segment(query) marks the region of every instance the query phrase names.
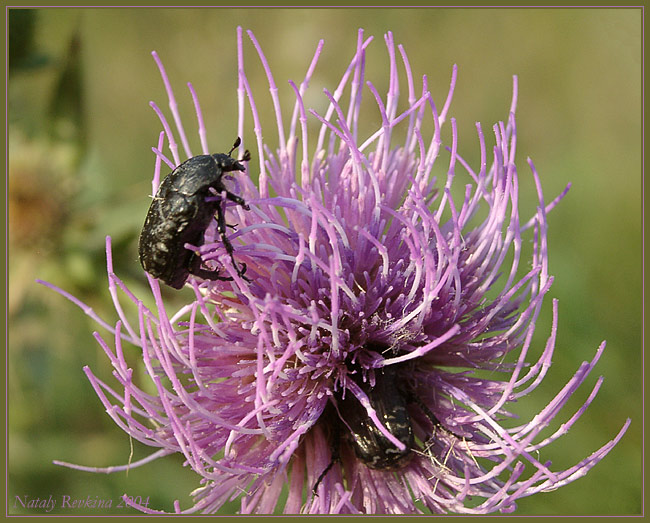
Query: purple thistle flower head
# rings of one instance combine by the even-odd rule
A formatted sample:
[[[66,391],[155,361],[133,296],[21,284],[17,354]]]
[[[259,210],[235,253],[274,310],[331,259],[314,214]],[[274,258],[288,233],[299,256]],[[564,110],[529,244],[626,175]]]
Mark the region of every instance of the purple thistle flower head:
[[[517,78],[507,119],[493,127],[493,145],[479,123],[476,127],[481,158],[476,167],[462,157],[454,119],[448,117],[456,80],[455,67],[448,95],[442,106],[433,101],[426,76],[416,83],[405,50],[385,34],[388,57],[388,91],[382,94],[365,75],[365,50],[372,41],[359,30],[357,46],[337,86],[323,90],[324,110],[311,110],[305,99],[316,100],[310,82],[324,44],[321,40],[301,82],[288,82],[296,98],[291,108],[281,107],[277,85],[257,39],[248,33],[266,73],[278,138],[261,122],[260,100],[246,78],[242,29],[238,29],[239,123],[232,135],[247,136],[251,117],[256,141],[247,146],[259,161],[259,181],[238,171],[226,182],[251,208],[227,203],[226,214],[236,262],[247,265],[246,279],[239,274],[221,240],[216,221],[209,226],[199,250],[205,265],[233,278],[229,281],[210,281],[191,276],[186,284],[194,290],[193,300],[176,312],[167,311],[157,280],[148,276],[156,307],[148,309],[113,272],[110,243],[107,239],[109,286],[120,319],[113,328],[77,302],[115,336],[113,345],[95,335],[114,366],[117,390],[85,371],[112,419],[132,437],[159,450],[140,463],[178,452],[201,478],[193,507],[177,512],[216,512],[227,500],[241,498],[241,513],[469,513],[512,512],[518,498],[556,489],[584,475],[610,451],[628,427],[629,419],[615,438],[567,470],[554,470],[538,451],[567,432],[590,404],[601,384],[601,377],[584,404],[552,433],[541,435],[597,363],[605,343],[533,419],[516,425],[508,406],[531,393],[542,381],[551,363],[557,330],[558,302],[552,301],[553,323],[547,343],[535,358],[531,346],[536,321],[553,279],[548,273],[547,215],[569,189],[547,203],[532,160],[527,162],[539,196],[536,209],[519,215],[518,172],[515,162]],[[153,194],[162,174],[192,154],[166,73],[154,52],[168,93],[173,124],[153,102],[164,128],[157,147]],[[152,394],[136,383],[123,355],[125,341],[142,351],[142,363],[158,394]],[[196,106],[202,154],[211,154],[196,94],[189,85]],[[137,305],[137,318],[128,318],[120,302],[124,297]],[[381,123],[372,133],[362,132],[360,123],[372,117]],[[399,70],[405,70],[407,93],[399,93]],[[450,126],[451,144],[443,146],[443,126]]]

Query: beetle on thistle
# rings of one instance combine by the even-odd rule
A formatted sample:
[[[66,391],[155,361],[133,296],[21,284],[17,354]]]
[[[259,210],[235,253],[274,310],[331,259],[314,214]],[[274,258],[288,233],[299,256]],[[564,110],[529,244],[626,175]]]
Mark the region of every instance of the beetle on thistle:
[[[366,396],[380,423],[405,448],[400,448],[386,436],[369,416],[367,410],[349,388],[334,390],[323,415],[329,436],[330,442],[331,459],[328,465],[320,474],[311,490],[316,496],[318,487],[335,463],[341,461],[341,445],[344,441],[354,452],[356,458],[368,468],[383,471],[395,471],[406,467],[418,452],[412,416],[409,411],[409,405],[416,406],[429,422],[432,429],[440,428],[451,437],[459,437],[446,429],[427,405],[416,393],[406,376],[413,370],[408,363],[384,366],[374,369],[374,384],[368,379],[363,379],[360,367],[354,364],[347,364],[348,379],[354,382]],[[382,354],[391,349],[382,343],[366,343],[365,350]],[[427,447],[433,436],[433,432],[427,439]]]
[[[407,407],[407,394],[400,389],[398,371],[394,366],[384,367],[375,371],[374,387],[358,378],[354,380],[367,396],[371,406],[376,412],[379,420],[396,439],[405,445],[402,450],[388,439],[368,416],[366,409],[348,389],[344,397],[340,390],[334,393],[335,403],[329,403],[327,407],[328,412],[325,416],[331,429],[332,459],[320,475],[312,489],[314,493],[335,462],[340,460],[340,444],[343,439],[350,444],[359,460],[369,468],[379,470],[398,470],[407,465],[413,456],[412,452],[415,443],[411,420]]]
[[[250,154],[247,149],[240,161],[230,155],[242,142],[238,137],[228,154],[201,155],[190,158],[174,169],[162,182],[149,208],[139,240],[139,260],[145,271],[175,289],[182,288],[190,274],[209,280],[228,280],[232,278],[220,276],[218,270],[210,270],[202,267],[202,259],[199,254],[186,248],[185,243],[198,247],[203,245],[205,233],[216,213],[217,227],[220,237],[238,275],[243,277],[247,265],[238,266],[234,260],[232,244],[226,235],[225,198],[248,210],[248,205],[241,197],[228,191],[223,184],[223,176],[230,171],[246,171],[241,162],[250,161]],[[209,199],[216,194],[219,198]]]
[[[412,456],[411,451],[414,444],[413,433],[405,395],[399,388],[397,370],[393,367],[385,367],[375,371],[375,384],[371,387],[367,382],[359,384],[367,396],[371,406],[376,412],[378,418],[390,433],[406,446],[401,450],[386,437],[368,416],[365,408],[353,394],[349,393],[343,398],[337,397],[337,407],[341,421],[349,429],[347,438],[351,443],[357,457],[369,468],[385,470],[400,469],[409,462]]]

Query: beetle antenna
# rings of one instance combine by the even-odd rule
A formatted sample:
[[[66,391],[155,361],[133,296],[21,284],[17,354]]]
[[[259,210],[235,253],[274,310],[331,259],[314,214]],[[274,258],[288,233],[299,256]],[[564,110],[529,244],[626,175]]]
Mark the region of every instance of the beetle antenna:
[[[241,138],[239,137],[237,137],[231,149],[228,154],[229,157],[233,151],[238,147],[240,146],[241,142]]]

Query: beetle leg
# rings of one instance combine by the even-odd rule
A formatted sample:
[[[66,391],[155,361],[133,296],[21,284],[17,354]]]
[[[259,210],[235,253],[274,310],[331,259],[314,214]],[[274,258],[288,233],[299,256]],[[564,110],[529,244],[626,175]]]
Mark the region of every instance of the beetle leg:
[[[234,266],[237,267],[234,260],[233,255],[233,247],[231,243],[226,234],[227,225],[225,219],[225,215],[221,203],[217,208],[217,225],[219,234],[226,250],[230,256]]]
[[[205,269],[201,267],[202,261],[201,255],[197,254],[192,258],[188,271],[193,275],[203,279],[209,280],[232,281],[232,277],[220,276],[218,274],[219,270],[211,270]]]
[[[317,488],[336,462],[341,463],[340,449],[341,443],[341,435],[337,425],[334,425],[333,433],[330,436],[330,445],[331,459],[329,463],[317,479],[312,489],[312,494],[318,497]]]
[[[453,432],[443,425],[437,417],[433,413],[429,408],[416,394],[410,393],[408,397],[412,402],[416,403],[431,423],[434,431],[428,440],[430,440],[434,437],[435,431],[438,428],[450,435],[456,438],[464,438]]]
[[[434,427],[440,427],[446,430],[442,423],[438,419],[428,407],[427,405],[422,402],[418,397],[417,399],[417,403]]]
[[[243,275],[246,271],[246,265],[242,263],[242,268],[240,269],[234,259],[234,249],[227,235],[227,225],[225,219],[225,214],[221,203],[217,208],[217,223],[218,231],[225,248],[231,259],[233,265],[239,276],[249,282],[252,281]],[[230,196],[237,198],[243,202],[242,199],[226,191],[227,198],[232,199]]]
[[[340,462],[340,457],[338,447],[332,447],[332,457],[330,462],[320,475],[314,485],[312,489],[312,493],[316,496],[318,496],[317,489],[321,482],[336,462]]]
[[[241,206],[246,210],[250,210],[250,208],[243,198],[230,192],[226,190],[227,191],[224,191],[226,195],[226,198]]]

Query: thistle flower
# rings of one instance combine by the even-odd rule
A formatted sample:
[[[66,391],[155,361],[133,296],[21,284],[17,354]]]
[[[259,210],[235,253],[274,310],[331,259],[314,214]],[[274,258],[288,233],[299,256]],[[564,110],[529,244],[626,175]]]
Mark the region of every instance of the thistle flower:
[[[533,162],[527,160],[538,194],[538,208],[520,216],[518,200],[518,171],[515,165],[517,80],[508,118],[493,127],[494,147],[477,123],[480,163],[475,168],[461,156],[454,119],[448,116],[456,79],[455,67],[445,104],[434,104],[426,76],[416,85],[405,50],[385,34],[389,68],[388,92],[382,96],[365,76],[365,50],[372,40],[359,31],[356,49],[335,90],[323,90],[327,108],[319,113],[305,103],[323,44],[321,40],[301,83],[288,82],[295,96],[290,119],[285,121],[275,80],[256,38],[248,33],[267,75],[271,101],[277,121],[277,147],[272,151],[267,130],[263,136],[259,104],[245,75],[243,32],[238,28],[239,106],[238,136],[247,136],[246,108],[250,110],[256,141],[250,152],[260,160],[259,182],[237,173],[230,182],[251,208],[227,207],[235,260],[246,264],[248,281],[240,277],[223,246],[215,223],[209,227],[199,251],[206,265],[217,267],[233,281],[204,281],[190,276],[193,300],[174,313],[168,312],[157,281],[147,275],[156,306],[148,309],[112,271],[110,237],[107,241],[109,289],[120,319],[113,328],[77,299],[57,288],[115,335],[113,345],[94,334],[114,366],[117,390],[84,369],[111,418],[131,437],[160,450],[130,468],[172,453],[181,453],[202,481],[194,493],[194,507],[176,512],[216,512],[227,500],[241,498],[241,513],[482,513],[514,511],[518,498],[556,489],[582,476],[611,450],[629,426],[629,419],[615,438],[567,470],[552,470],[550,461],[541,461],[540,450],[568,432],[590,404],[603,381],[600,377],[585,403],[552,433],[541,435],[593,369],[605,347],[604,341],[591,361],[583,363],[563,389],[529,421],[514,425],[510,404],[531,394],[541,384],[552,361],[559,308],[552,302],[552,329],[536,360],[531,346],[537,318],[553,280],[548,270],[547,216],[569,188],[547,204]],[[169,97],[173,126],[153,102],[164,128],[156,149],[154,194],[165,162],[170,170],[181,162],[177,137],[187,158],[192,156],[165,70],[155,54]],[[124,342],[140,348],[143,365],[158,394],[150,394],[137,384],[124,356]],[[211,154],[195,90],[189,85],[196,108],[202,152]],[[371,116],[382,122],[374,132],[363,134],[359,124]],[[125,298],[137,306],[138,318],[128,319],[119,300]],[[400,102],[398,72],[406,70],[407,103]],[[442,147],[442,126],[450,126],[451,146]],[[362,114],[362,96],[375,100],[369,115]],[[162,153],[166,142],[171,158]]]

